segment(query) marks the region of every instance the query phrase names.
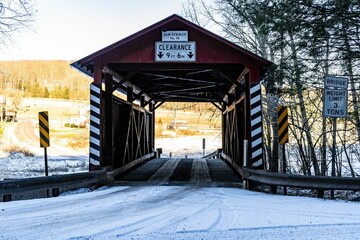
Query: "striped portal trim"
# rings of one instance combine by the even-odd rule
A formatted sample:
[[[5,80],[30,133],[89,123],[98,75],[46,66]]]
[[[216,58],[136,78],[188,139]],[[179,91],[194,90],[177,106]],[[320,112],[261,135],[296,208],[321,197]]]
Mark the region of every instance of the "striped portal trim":
[[[259,167],[263,165],[263,150],[262,145],[263,147],[262,132],[262,116],[261,93],[261,86],[262,85],[259,84],[251,86],[250,90],[250,94],[251,126],[251,163],[252,167]]]
[[[100,86],[96,86],[93,82],[90,87],[90,148],[89,157],[90,165],[99,166],[100,166],[100,90]]]

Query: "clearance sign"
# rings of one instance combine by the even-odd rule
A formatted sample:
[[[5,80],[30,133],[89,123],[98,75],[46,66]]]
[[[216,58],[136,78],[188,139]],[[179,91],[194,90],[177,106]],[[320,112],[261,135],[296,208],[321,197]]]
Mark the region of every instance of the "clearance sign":
[[[155,42],[155,61],[158,62],[195,62],[196,60],[196,43],[193,41],[190,41],[186,42]]]
[[[162,31],[162,41],[155,41],[155,62],[196,62],[196,41],[188,41],[188,31],[184,30],[177,30],[173,31]]]

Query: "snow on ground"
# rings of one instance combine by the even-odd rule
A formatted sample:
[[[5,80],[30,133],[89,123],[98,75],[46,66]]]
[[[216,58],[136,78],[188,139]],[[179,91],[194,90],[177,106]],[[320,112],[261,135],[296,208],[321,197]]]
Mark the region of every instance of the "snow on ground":
[[[205,155],[215,151],[219,148],[221,148],[221,136],[206,135],[204,136],[192,136],[184,137],[162,138],[156,139],[156,148],[163,147],[163,152],[162,157],[169,157],[171,152],[172,157],[185,157],[185,155],[190,158],[199,157],[203,156],[202,142],[204,137],[206,140],[206,144]],[[23,178],[44,176],[45,172],[43,150],[42,148],[38,147],[42,152],[38,153],[33,157],[27,157],[20,153],[11,154],[5,153],[0,151],[0,180],[11,178]],[[48,147],[49,175],[62,174],[87,171],[88,169],[88,155],[66,156],[56,156],[56,154],[51,154],[52,147]]]
[[[16,146],[29,152],[34,156],[26,156],[20,152],[13,152],[9,153],[0,150],[0,181],[5,179],[38,177],[45,176],[45,170],[44,149],[40,147],[38,138],[35,139],[35,144],[33,139],[24,138],[28,141],[21,141],[15,133],[15,128],[17,124],[21,124],[22,122],[28,120],[20,120],[20,121],[6,128],[5,135],[0,141],[0,145],[11,146]],[[47,154],[49,171],[49,175],[74,173],[88,171],[88,163],[89,165],[88,155],[84,154],[81,152],[75,151],[69,148],[58,146],[52,144],[47,150]],[[34,129],[35,135],[40,133]]]
[[[0,181],[6,179],[11,179],[36,177],[45,176],[45,161],[43,156],[30,156],[26,157],[21,153],[0,153]],[[80,172],[88,171],[88,158],[82,158],[78,156],[74,157],[48,156],[49,175],[64,174]]]
[[[92,192],[78,191],[74,194],[54,198],[0,203],[0,239],[22,239],[75,239],[79,240],[90,239],[136,239],[140,240],[165,239],[272,239],[359,239],[360,233],[360,204],[352,202],[334,201],[302,197],[290,197],[253,192],[236,188],[202,188],[188,185],[186,186],[120,186],[100,189]]]
[[[162,157],[169,157],[171,152],[172,157],[184,157],[186,156],[190,158],[203,157],[203,139],[205,139],[205,154],[209,154],[213,152],[222,147],[221,142],[221,134],[217,134],[215,135],[193,136],[186,136],[167,138],[162,138],[156,139],[155,144],[155,148],[162,148],[163,152]]]

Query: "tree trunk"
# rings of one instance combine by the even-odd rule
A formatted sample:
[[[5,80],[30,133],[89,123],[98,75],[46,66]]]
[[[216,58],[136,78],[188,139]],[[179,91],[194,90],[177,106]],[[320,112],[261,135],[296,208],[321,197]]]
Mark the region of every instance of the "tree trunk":
[[[300,71],[299,62],[298,62],[296,46],[294,40],[293,34],[289,30],[290,44],[292,52],[291,57],[294,65],[295,77],[295,84],[297,93],[299,100],[300,108],[302,119],[303,128],[305,132],[309,147],[311,160],[312,161],[315,175],[320,175],[320,171],[318,162],[316,156],[314,146],[312,140],[311,134],[306,111],[304,99],[302,91],[301,75]]]
[[[326,148],[327,150],[326,144],[327,146],[327,129],[326,118],[325,115],[322,119],[322,149],[321,168],[321,175],[324,176],[326,175],[327,171],[327,163],[326,161],[327,155]],[[330,47],[329,38],[327,38],[326,45],[325,71],[325,75],[326,77],[329,73],[329,63]]]
[[[270,170],[274,172],[278,172],[278,162],[279,156],[278,152],[279,144],[278,132],[277,115],[277,108],[279,99],[277,95],[273,93],[268,93],[267,96],[267,101],[269,118],[271,123],[271,130],[273,137],[271,143],[270,142],[272,151],[271,155],[269,159],[269,166]]]

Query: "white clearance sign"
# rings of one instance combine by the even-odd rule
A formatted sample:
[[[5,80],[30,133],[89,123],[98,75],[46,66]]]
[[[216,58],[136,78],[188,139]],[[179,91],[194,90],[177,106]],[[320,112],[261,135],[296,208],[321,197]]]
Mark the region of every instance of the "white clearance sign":
[[[324,104],[323,115],[327,117],[342,118],[346,118],[347,116],[347,105],[348,93],[346,89],[325,89],[324,92]]]
[[[157,41],[159,42],[155,42],[155,61],[158,62],[195,62],[196,60],[196,42],[192,41],[182,42],[175,42]]]

